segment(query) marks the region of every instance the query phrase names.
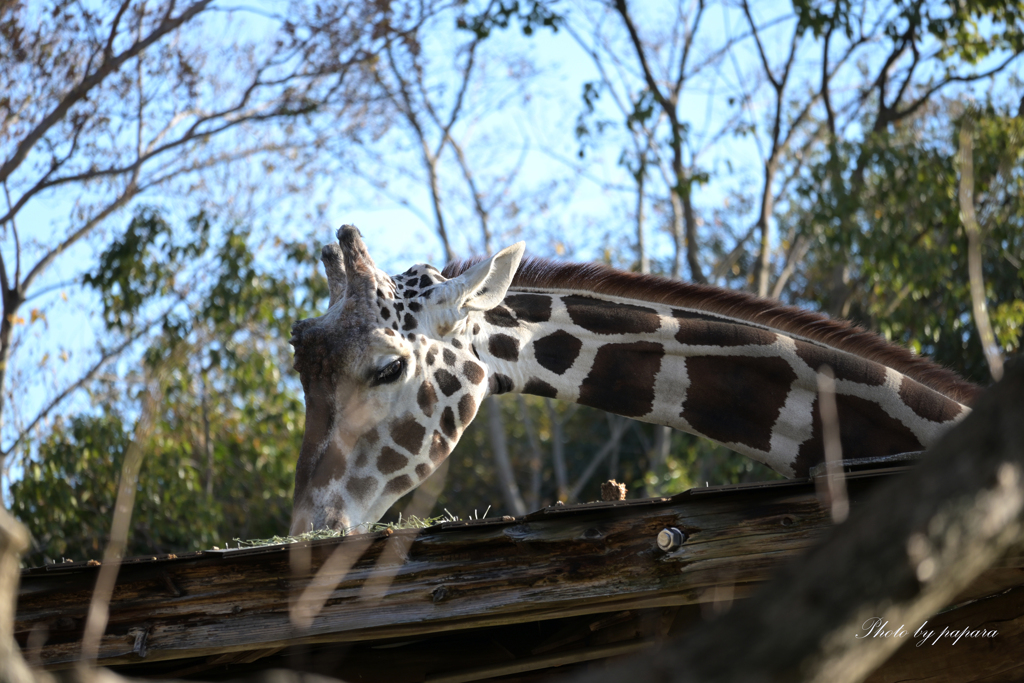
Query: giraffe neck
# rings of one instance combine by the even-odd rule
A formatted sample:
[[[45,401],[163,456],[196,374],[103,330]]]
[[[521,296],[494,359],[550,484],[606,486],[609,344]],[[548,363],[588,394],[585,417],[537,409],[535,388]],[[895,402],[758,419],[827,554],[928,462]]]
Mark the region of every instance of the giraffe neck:
[[[513,286],[500,307],[481,313],[471,326],[473,349],[489,368],[491,393],[513,391],[567,400],[709,438],[761,462],[787,476],[805,476],[809,468],[824,459],[817,396],[817,372],[824,365],[831,367],[836,377],[836,396],[844,458],[860,458],[918,450],[930,445],[969,409],[948,394],[879,361],[816,339],[810,326],[807,336],[737,315],[595,291]]]

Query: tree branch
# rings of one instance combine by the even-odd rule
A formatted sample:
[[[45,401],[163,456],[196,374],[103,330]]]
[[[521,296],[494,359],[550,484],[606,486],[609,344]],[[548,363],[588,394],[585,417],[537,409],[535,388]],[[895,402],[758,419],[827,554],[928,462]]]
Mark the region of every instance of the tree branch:
[[[757,47],[764,71],[769,81],[777,92],[781,91],[782,85],[775,77],[772,71],[766,54],[749,7],[747,0],[742,1],[742,8],[745,15],[751,28],[751,34]]]
[[[62,391],[45,406],[20,432],[15,439],[7,448],[0,450],[0,458],[5,458],[15,451],[24,441],[37,424],[47,417],[56,407],[72,393],[76,391],[92,380],[103,366],[109,361],[122,353],[137,340],[148,333],[154,326],[162,322],[171,309],[185,298],[180,293],[173,305],[165,309],[163,313],[147,323],[140,326],[120,343],[104,352],[96,363],[81,377]]]
[[[144,39],[136,42],[119,55],[104,60],[96,71],[87,76],[68,92],[43,119],[40,123],[19,142],[13,155],[0,166],[0,182],[5,181],[24,160],[29,152],[50,129],[64,118],[72,106],[87,97],[88,93],[129,60],[135,57],[168,34],[187,22],[206,8],[213,0],[199,0],[174,19],[168,16]]]
[[[49,250],[35,265],[28,273],[22,282],[14,285],[22,296],[34,280],[63,252],[94,229],[101,222],[128,203],[138,192],[138,187],[130,183],[116,199],[55,247]]]
[[[954,76],[944,79],[927,90],[920,98],[909,105],[904,110],[898,111],[894,107],[889,121],[895,121],[914,114],[917,110],[927,102],[932,95],[951,83],[957,82],[966,83],[990,77],[998,73],[1020,56],[1023,52],[1015,52],[1000,64],[987,71],[961,76]]]

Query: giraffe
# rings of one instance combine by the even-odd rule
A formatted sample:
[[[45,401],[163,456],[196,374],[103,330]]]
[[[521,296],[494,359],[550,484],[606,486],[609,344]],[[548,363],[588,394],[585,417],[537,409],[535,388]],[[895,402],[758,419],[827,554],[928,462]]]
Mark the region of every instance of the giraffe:
[[[807,476],[809,468],[823,460],[822,428],[818,409],[816,372],[826,364],[834,371],[843,452],[853,458],[885,455],[925,449],[966,413],[979,388],[931,362],[848,323],[734,291],[619,271],[596,264],[571,264],[524,258],[522,241],[484,260],[451,263],[442,271],[420,264],[393,278],[376,268],[356,227],[344,225],[322,253],[331,299],[326,314],[295,323],[291,341],[305,397],[306,425],[296,472],[292,533],[317,528],[349,529],[377,521],[397,499],[420,484],[451,452],[486,396],[516,392],[566,400],[707,437],[791,477]]]

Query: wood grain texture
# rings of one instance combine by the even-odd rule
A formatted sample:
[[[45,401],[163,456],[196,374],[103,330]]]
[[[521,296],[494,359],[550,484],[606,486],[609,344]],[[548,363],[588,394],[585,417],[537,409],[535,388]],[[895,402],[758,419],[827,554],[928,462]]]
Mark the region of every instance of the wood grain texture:
[[[828,513],[820,506],[811,481],[699,489],[671,498],[553,507],[511,521],[495,520],[451,524],[421,532],[412,530],[281,547],[206,552],[171,559],[153,558],[125,562],[121,568],[100,653],[100,663],[109,666],[151,664],[208,656],[210,662],[244,662],[279,648],[301,644],[380,641],[587,615],[614,615],[622,611],[702,603],[725,603],[745,596],[783,564],[813,545],[831,526]],[[76,661],[96,567],[59,565],[23,573],[15,630],[23,648],[32,629],[48,629],[46,645],[32,656],[49,668],[63,668]],[[332,552],[352,549],[351,570],[326,591],[327,601],[308,629],[296,627],[288,615],[291,606]],[[991,591],[1022,583],[1021,559],[1009,558],[980,590]],[[874,483],[892,476],[889,472],[855,474],[849,481],[852,502],[856,508]],[[665,554],[657,547],[656,536],[664,527],[677,527],[688,536],[681,548]]]
[[[411,530],[376,536],[368,545],[358,537],[285,547],[200,553],[189,557],[128,562],[122,566],[112,601],[110,623],[101,645],[100,661],[109,665],[139,661],[138,629],[143,629],[147,662],[313,642],[377,639],[568,616],[705,601],[716,586],[761,582],[781,562],[811,545],[829,523],[810,484],[786,482],[778,486],[698,491],[672,498],[551,508],[511,521],[452,524],[422,533]],[[15,631],[23,646],[33,628],[48,628],[48,639],[39,656],[49,668],[76,661],[83,622],[96,573],[95,567],[59,565],[23,573]],[[289,618],[289,606],[333,550],[358,544],[364,551],[333,590],[309,629],[297,629]],[[656,535],[665,526],[676,526],[689,535],[681,549],[667,555],[657,548]],[[366,584],[382,573],[393,573],[391,584],[369,596]],[[405,557],[390,552],[397,539],[412,536]],[[293,572],[292,558],[308,552],[309,569]]]

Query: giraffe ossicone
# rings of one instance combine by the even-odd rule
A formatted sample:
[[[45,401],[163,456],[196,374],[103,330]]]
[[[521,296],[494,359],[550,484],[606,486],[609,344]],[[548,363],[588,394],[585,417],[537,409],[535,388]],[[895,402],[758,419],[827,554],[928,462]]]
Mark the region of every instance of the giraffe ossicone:
[[[623,272],[595,264],[570,264],[523,258],[523,242],[480,261],[449,264],[444,271],[420,264],[393,278],[376,268],[356,227],[346,225],[321,253],[331,293],[326,314],[293,325],[295,362],[305,393],[306,425],[296,476],[292,533],[323,527],[346,529],[377,521],[396,500],[427,478],[449,455],[487,395],[516,392],[563,399],[711,438],[788,476],[802,476],[823,458],[822,430],[817,401],[817,371],[826,364],[834,371],[841,440],[845,457],[880,456],[926,448],[967,413],[978,388],[937,365],[844,322],[733,291]]]

